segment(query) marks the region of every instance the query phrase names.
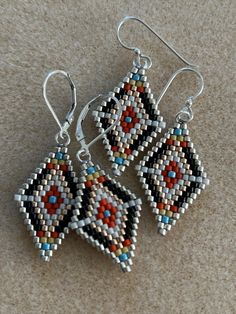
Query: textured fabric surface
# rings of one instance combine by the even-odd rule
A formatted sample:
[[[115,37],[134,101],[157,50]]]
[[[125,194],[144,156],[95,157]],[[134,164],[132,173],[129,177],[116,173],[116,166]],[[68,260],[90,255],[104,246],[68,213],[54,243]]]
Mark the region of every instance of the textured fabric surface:
[[[154,1],[97,1],[93,0],[27,1],[8,0],[0,2],[0,65],[1,69],[0,84],[1,183],[0,256],[0,313],[155,313],[165,314],[174,313],[235,313],[235,245],[233,241],[235,230],[232,217],[235,212],[235,98],[233,82],[233,56],[235,52],[233,33],[235,10],[235,2],[230,0],[214,1]],[[78,103],[77,118],[79,110],[95,95],[112,90],[132,66],[133,53],[122,48],[116,38],[116,24],[126,14],[139,16],[145,20],[188,59],[200,65],[205,81],[205,93],[194,104],[195,119],[189,124],[191,138],[212,182],[165,238],[157,234],[155,220],[132,166],[120,180],[143,199],[142,214],[138,234],[138,242],[132,272],[124,274],[107,258],[73,233],[68,236],[49,264],[41,262],[23,223],[13,198],[14,193],[54,146],[54,137],[58,127],[45,105],[42,96],[42,84],[45,74],[51,69],[64,69],[70,73],[77,86]],[[172,73],[183,64],[151,34],[137,23],[130,23],[122,33],[125,39],[139,47],[153,59],[153,66],[147,73],[153,92],[158,95]],[[196,90],[196,78],[190,74],[183,74],[172,86],[160,104],[160,109],[169,126],[173,124],[175,115],[187,96]],[[60,118],[64,117],[70,102],[69,87],[59,78],[50,81],[50,98]],[[92,156],[108,173],[111,169],[101,142],[92,149]],[[88,119],[85,131],[91,139],[97,133],[92,119]],[[76,171],[79,167],[75,157],[78,145],[73,137],[70,152]],[[74,124],[70,131],[73,136],[75,129]]]

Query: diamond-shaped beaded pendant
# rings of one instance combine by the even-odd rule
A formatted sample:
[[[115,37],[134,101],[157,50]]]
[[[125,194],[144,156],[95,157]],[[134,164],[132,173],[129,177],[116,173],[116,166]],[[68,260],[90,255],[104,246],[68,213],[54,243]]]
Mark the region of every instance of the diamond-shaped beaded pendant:
[[[77,189],[78,193],[76,198],[74,214],[70,227],[75,230],[81,237],[85,239],[99,250],[111,257],[117,263],[118,263],[123,271],[130,271],[134,254],[138,224],[139,222],[141,200],[136,198],[134,194],[117,182],[109,177],[99,166],[95,166],[91,161],[82,165],[82,170]]]
[[[29,230],[35,244],[35,247],[40,250],[40,257],[45,261],[49,261],[54,252],[61,243],[69,229],[67,224],[71,221],[72,211],[74,207],[74,197],[76,193],[76,184],[77,179],[73,170],[66,147],[56,147],[55,152],[51,152],[45,160],[30,176],[19,191],[15,196],[15,200],[19,202],[21,212],[28,230]]]
[[[121,175],[138,154],[148,146],[165,125],[161,116],[150,88],[145,73],[145,69],[134,67],[117,87],[114,88],[114,92],[110,94],[120,100],[123,107],[123,113],[120,118],[119,124],[116,125],[108,134],[104,135],[104,142],[107,153],[112,164],[112,170],[115,175]],[[110,98],[106,101],[103,101],[102,103],[93,114],[94,114],[100,133],[103,133],[105,129],[110,126],[112,122],[111,115],[117,112],[116,102]]]
[[[160,141],[157,145],[152,148],[136,168],[140,177],[140,181],[147,195],[154,213],[158,222],[158,229],[161,234],[165,235],[188,208],[193,201],[201,192],[209,182],[196,152],[189,136],[189,132],[187,128],[187,124],[182,124],[176,123],[174,128],[170,129]]]

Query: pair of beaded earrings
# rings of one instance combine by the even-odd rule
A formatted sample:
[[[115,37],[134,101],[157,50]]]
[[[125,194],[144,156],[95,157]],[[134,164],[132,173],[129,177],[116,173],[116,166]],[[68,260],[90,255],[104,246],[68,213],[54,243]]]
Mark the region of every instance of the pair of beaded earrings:
[[[120,265],[123,271],[130,271],[135,248],[137,231],[141,208],[141,201],[131,191],[109,176],[97,164],[92,162],[89,148],[102,137],[115,176],[121,175],[135,158],[145,149],[162,130],[166,126],[158,109],[158,105],[176,76],[182,72],[189,71],[195,73],[200,80],[201,86],[198,92],[193,96],[188,97],[183,107],[176,115],[176,123],[136,166],[137,172],[153,212],[156,216],[158,230],[163,236],[167,233],[197,196],[209,182],[189,136],[187,124],[193,118],[192,105],[194,100],[202,93],[204,85],[202,75],[143,21],[135,17],[125,17],[119,24],[117,32],[118,39],[123,47],[132,50],[136,53],[132,69],[118,86],[106,97],[99,95],[90,101],[81,112],[77,122],[76,137],[81,146],[76,155],[81,167],[78,177],[73,170],[67,147],[70,143],[70,138],[68,130],[73,120],[76,103],[76,91],[75,86],[68,73],[58,70],[49,73],[43,84],[43,92],[44,98],[60,129],[55,138],[57,146],[31,175],[26,182],[15,196],[20,205],[20,211],[23,215],[25,223],[43,260],[48,261],[71,228],[76,231],[79,235],[101,251],[109,256]],[[141,53],[139,48],[126,46],[120,39],[120,28],[129,19],[138,21],[144,25],[153,33],[188,66],[178,70],[173,74],[156,101],[151,92],[145,71],[151,67],[152,63],[151,58]],[[69,82],[72,92],[72,106],[66,117],[65,122],[61,124],[47,98],[46,88],[48,80],[53,74],[63,74]],[[93,113],[100,134],[87,145],[82,128],[82,124],[93,102],[97,101],[101,98],[105,98]]]

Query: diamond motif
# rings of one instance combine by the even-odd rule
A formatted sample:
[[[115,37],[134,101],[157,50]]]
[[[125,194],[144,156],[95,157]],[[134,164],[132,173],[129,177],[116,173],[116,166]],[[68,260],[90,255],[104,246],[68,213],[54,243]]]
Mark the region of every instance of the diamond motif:
[[[109,177],[100,167],[91,162],[82,165],[82,172],[79,181],[75,206],[74,215],[71,220],[70,227],[75,230],[79,235],[101,251],[110,256],[120,265],[123,271],[130,271],[134,254],[136,239],[136,231],[138,227],[141,206],[141,200],[124,187],[114,180]]]
[[[180,124],[176,123],[174,128],[169,130],[157,145],[152,148],[136,168],[140,177],[140,181],[147,195],[154,213],[158,221],[158,230],[163,236],[167,233],[185,211],[197,196],[205,187],[209,182],[196,152],[189,136],[189,132],[186,124]]]
[[[53,255],[53,251],[57,249],[66,235],[64,234],[69,232],[68,223],[70,222],[74,205],[74,197],[76,194],[76,182],[77,180],[67,153],[67,148],[63,147],[57,147],[55,152],[49,153],[49,155],[41,165],[35,171],[26,182],[15,196],[15,200],[19,202],[21,212],[28,230],[29,230],[35,244],[36,248],[40,249],[40,257],[45,261],[49,261],[51,256]]]
[[[107,153],[112,164],[112,170],[115,175],[120,175],[124,172],[126,168],[134,158],[138,156],[139,152],[144,150],[152,141],[165,125],[159,111],[145,75],[145,70],[134,67],[127,75],[119,85],[120,86],[114,88],[114,92],[109,94],[120,100],[123,107],[123,113],[119,122],[108,134],[104,135],[104,142]],[[102,133],[114,122],[113,118],[114,114],[118,111],[116,102],[110,98],[106,101],[103,101],[101,105],[93,112],[100,133]]]

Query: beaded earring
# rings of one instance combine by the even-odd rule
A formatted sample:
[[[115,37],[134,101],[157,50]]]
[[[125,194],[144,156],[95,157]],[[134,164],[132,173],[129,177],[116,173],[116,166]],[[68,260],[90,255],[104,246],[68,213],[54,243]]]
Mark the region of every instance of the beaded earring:
[[[123,47],[134,52],[137,56],[133,61],[133,67],[110,95],[115,97],[120,101],[123,111],[118,124],[105,136],[103,141],[112,165],[113,174],[117,176],[121,175],[130,164],[139,154],[139,152],[144,150],[161,131],[165,127],[165,123],[158,109],[158,106],[154,98],[149,84],[147,79],[146,72],[152,65],[152,61],[150,57],[141,53],[140,49],[136,47],[128,46],[120,39],[120,30],[123,24],[129,20],[135,20],[143,25],[157,37],[180,59],[189,66],[195,66],[188,62],[181,56],[146,23],[137,17],[127,16],[118,24],[117,35],[118,40]],[[100,131],[110,125],[110,122],[106,115],[116,112],[114,99],[110,99],[102,102],[100,106],[94,112],[95,120]]]
[[[204,87],[203,76],[197,71],[190,68],[182,68],[175,72],[167,84],[162,93],[159,97],[157,103],[159,103],[174,79],[180,73],[186,71],[190,71],[195,73],[201,81],[201,88],[194,96],[190,96],[183,107],[176,115],[176,122],[173,127],[169,129],[162,139],[151,149],[136,168],[146,195],[158,222],[157,227],[160,234],[165,235],[177,221],[185,212],[193,201],[209,183],[209,181],[191,140],[187,126],[187,123],[193,119],[192,105],[194,100],[202,93]]]
[[[109,256],[117,263],[118,263],[123,271],[130,271],[134,254],[138,224],[139,222],[141,200],[137,198],[132,192],[113,179],[102,170],[99,165],[92,162],[89,147],[101,138],[113,128],[114,128],[119,121],[122,109],[116,97],[110,97],[109,101],[114,100],[115,113],[106,114],[111,124],[108,128],[103,130],[97,137],[88,144],[86,144],[82,128],[82,123],[87,114],[92,103],[99,98],[101,98],[101,94],[88,103],[84,108],[79,117],[77,124],[76,137],[82,148],[76,153],[81,166],[81,170],[78,176],[79,180],[77,187],[77,196],[75,199],[75,208],[73,212],[72,222],[70,224],[71,229],[75,229],[77,233],[100,251]]]
[[[48,261],[60,244],[69,230],[68,225],[71,219],[74,202],[74,198],[76,190],[76,178],[72,167],[70,158],[67,152],[68,150],[67,146],[70,144],[70,138],[68,130],[73,120],[74,111],[76,107],[76,88],[68,73],[60,70],[56,70],[49,73],[46,78],[43,85],[43,95],[46,103],[57,123],[60,129],[55,138],[57,146],[34,171],[23,185],[15,196],[15,200],[19,203],[20,209],[24,219],[24,223],[27,225],[27,229],[32,237],[36,248],[40,250],[40,256],[44,261]],[[65,122],[61,124],[47,98],[46,88],[49,78],[56,74],[61,74],[67,79],[70,85],[72,93],[72,104],[70,109],[66,116]]]

